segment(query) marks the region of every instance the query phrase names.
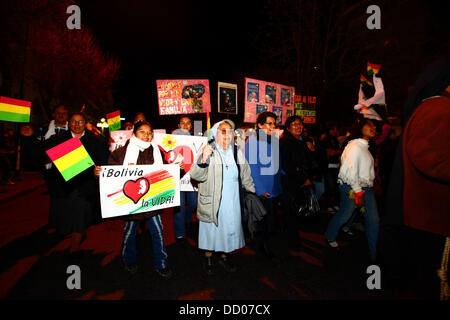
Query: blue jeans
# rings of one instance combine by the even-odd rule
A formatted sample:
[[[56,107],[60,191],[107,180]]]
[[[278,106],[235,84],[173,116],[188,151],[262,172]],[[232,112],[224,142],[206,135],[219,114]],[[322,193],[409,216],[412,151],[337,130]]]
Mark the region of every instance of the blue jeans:
[[[174,214],[174,232],[176,238],[180,238],[185,236],[185,223],[188,223],[192,221],[192,214],[197,206],[197,202],[198,192],[180,191],[180,210]]]
[[[372,188],[363,188],[364,192],[365,207],[365,211],[364,215],[366,228],[366,235],[369,247],[371,261],[374,262],[376,258],[376,250],[379,231],[379,220],[376,202]],[[346,184],[339,185],[340,197],[340,208],[339,210],[330,221],[327,229],[325,235],[328,241],[335,241],[340,229],[350,218],[353,212],[356,207],[354,199],[349,199],[350,186]]]
[[[164,245],[163,236],[163,228],[160,215],[158,214],[146,220],[152,240],[153,254],[153,262],[155,269],[163,269],[168,266],[166,249]],[[126,221],[124,231],[124,240],[122,246],[122,257],[126,265],[136,262],[137,251],[136,246],[136,240],[137,228],[139,224],[139,221]]]

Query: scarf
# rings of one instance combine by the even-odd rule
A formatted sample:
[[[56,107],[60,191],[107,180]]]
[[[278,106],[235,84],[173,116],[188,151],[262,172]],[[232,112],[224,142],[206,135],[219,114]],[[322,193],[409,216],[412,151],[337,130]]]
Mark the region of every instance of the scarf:
[[[129,140],[129,142],[124,159],[123,165],[136,165],[138,159],[139,153],[147,149],[151,146],[153,147],[153,154],[154,164],[163,164],[162,158],[158,147],[152,142],[146,142],[141,140],[137,138],[133,135]]]
[[[51,120],[51,121],[49,125],[48,130],[45,135],[43,140],[47,140],[52,136],[60,132],[61,131],[68,131],[68,126],[67,121],[65,125],[61,127],[57,127],[54,120]]]

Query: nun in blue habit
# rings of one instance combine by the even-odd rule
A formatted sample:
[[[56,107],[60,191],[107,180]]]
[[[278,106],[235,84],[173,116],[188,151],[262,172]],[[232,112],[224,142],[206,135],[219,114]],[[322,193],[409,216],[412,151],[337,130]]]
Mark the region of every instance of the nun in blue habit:
[[[227,253],[242,248],[245,244],[241,215],[240,192],[238,176],[239,172],[234,156],[234,123],[229,120],[224,120],[215,124],[211,129],[211,135],[214,141],[204,147],[200,155],[191,168],[191,177],[199,182],[197,216],[199,220],[199,248],[205,250],[205,268],[208,275],[213,273],[212,252],[221,252],[219,263],[228,272],[237,271],[227,257]],[[243,153],[237,148],[237,158],[240,168],[240,175],[242,186],[249,192],[255,192],[254,184],[251,175],[250,168]]]

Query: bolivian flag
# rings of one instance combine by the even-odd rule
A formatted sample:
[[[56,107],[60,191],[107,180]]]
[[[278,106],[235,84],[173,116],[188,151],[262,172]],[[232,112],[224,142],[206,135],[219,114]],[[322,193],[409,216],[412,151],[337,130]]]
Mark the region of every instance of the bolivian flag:
[[[64,178],[67,181],[85,170],[95,164],[89,155],[78,137],[74,137],[46,151],[46,152],[49,157],[53,162]]]
[[[0,97],[0,120],[4,121],[19,122],[30,122],[30,116],[31,102],[22,100],[15,99],[4,97]]]
[[[364,85],[373,86],[373,84],[370,80],[366,79],[363,75],[360,75],[360,83]]]
[[[371,76],[372,75],[377,75],[381,67],[381,64],[373,64],[369,62],[367,62],[367,74]]]
[[[111,132],[117,130],[118,130],[121,128],[120,111],[120,110],[113,112],[106,115],[107,119],[107,122],[109,126],[109,131]]]

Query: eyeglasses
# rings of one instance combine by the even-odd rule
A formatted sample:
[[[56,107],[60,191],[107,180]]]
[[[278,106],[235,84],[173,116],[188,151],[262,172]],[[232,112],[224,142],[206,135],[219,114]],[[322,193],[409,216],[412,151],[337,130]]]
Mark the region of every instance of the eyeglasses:
[[[79,121],[75,120],[71,120],[70,123],[73,124],[77,124],[81,125],[85,123],[85,121],[83,120],[77,120]]]
[[[264,123],[270,126],[276,126],[276,123],[274,122],[266,122]]]
[[[226,134],[231,135],[232,135],[234,131],[231,129],[220,129],[222,130],[218,130],[220,131],[222,135],[228,135]]]

